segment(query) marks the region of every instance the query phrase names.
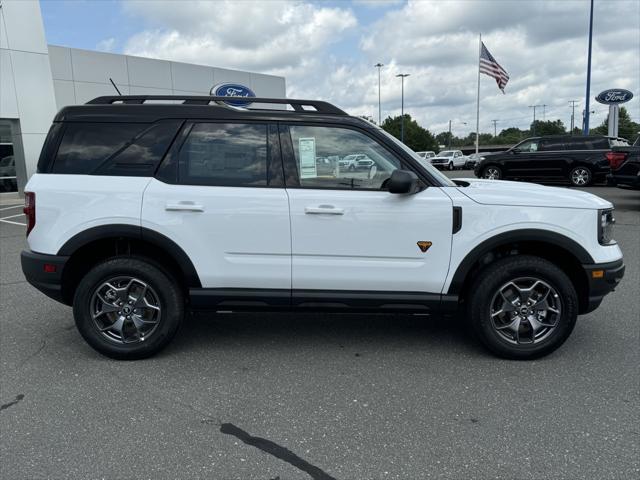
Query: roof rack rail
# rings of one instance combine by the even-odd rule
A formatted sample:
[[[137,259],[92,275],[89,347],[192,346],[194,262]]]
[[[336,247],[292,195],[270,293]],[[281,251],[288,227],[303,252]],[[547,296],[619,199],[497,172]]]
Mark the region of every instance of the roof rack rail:
[[[182,104],[187,105],[208,105],[212,102],[223,103],[234,99],[234,97],[222,96],[193,96],[171,95],[124,95],[120,96],[103,96],[95,98],[86,104],[143,104],[150,101],[177,101],[182,100]],[[347,115],[347,113],[335,106],[325,101],[272,98],[250,97],[251,103],[290,105],[296,113],[316,113],[340,115]],[[247,107],[235,107],[223,104],[230,108],[245,108]],[[266,110],[258,108],[248,108],[250,110]]]

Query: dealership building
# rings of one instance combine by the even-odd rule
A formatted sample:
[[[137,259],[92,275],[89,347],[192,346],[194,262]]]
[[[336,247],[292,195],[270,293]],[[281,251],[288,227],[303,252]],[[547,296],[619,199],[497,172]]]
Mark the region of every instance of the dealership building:
[[[84,103],[100,95],[117,95],[116,87],[124,95],[209,95],[214,87],[226,83],[232,83],[249,89],[258,97],[286,97],[285,79],[281,77],[221,68],[56,46],[47,44],[38,0],[0,0],[0,194],[23,189],[28,179],[35,171],[40,151],[54,116],[64,106]]]

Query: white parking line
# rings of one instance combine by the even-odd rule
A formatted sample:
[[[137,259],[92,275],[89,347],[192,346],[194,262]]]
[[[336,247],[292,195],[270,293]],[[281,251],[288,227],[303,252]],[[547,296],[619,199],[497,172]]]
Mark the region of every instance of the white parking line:
[[[0,222],[16,225],[22,226],[26,226],[26,224],[12,221],[10,220],[0,219]]]
[[[3,220],[12,218],[19,217],[25,215],[22,213],[20,214],[18,214],[5,217],[0,218],[1,219]]]
[[[0,211],[8,210],[10,209],[22,207],[25,205],[23,204],[16,204],[16,205],[0,208]]]

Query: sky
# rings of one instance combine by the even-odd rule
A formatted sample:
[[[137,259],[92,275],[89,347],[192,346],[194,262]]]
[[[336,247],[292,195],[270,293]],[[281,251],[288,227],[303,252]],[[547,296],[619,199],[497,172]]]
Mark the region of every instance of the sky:
[[[382,62],[381,77],[382,118],[401,114],[401,80],[395,75],[408,72],[404,85],[404,110],[434,134],[447,130],[451,120],[453,133],[463,137],[475,129],[479,34],[492,55],[511,76],[504,95],[491,77],[481,75],[480,132],[493,133],[493,120],[497,120],[497,131],[510,127],[528,128],[534,115],[530,105],[547,105],[536,110],[536,119],[561,119],[568,128],[571,119],[570,100],[576,100],[576,124],[580,124],[585,102],[589,15],[589,0],[383,0],[323,1],[237,0],[233,1],[109,0],[41,0],[41,6],[48,44],[127,54],[286,76],[288,97],[327,100],[354,115],[368,115],[378,120],[378,71],[373,65]],[[606,88],[624,88],[632,91],[636,97],[625,105],[634,120],[640,122],[640,0],[595,0],[591,95],[591,127],[602,124],[609,107],[595,102],[594,97]]]

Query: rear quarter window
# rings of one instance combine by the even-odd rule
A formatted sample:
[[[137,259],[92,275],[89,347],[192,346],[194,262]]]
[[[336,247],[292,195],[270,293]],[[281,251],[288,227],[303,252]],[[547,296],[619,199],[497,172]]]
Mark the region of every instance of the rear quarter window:
[[[67,123],[64,133],[53,164],[52,173],[67,174],[90,174],[106,160],[115,153],[133,141],[136,136],[149,126],[148,124],[128,123]]]
[[[607,138],[602,137],[598,138],[590,137],[581,137],[577,136],[566,140],[568,150],[584,150],[605,149],[609,149],[609,142]]]

